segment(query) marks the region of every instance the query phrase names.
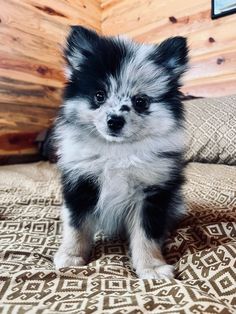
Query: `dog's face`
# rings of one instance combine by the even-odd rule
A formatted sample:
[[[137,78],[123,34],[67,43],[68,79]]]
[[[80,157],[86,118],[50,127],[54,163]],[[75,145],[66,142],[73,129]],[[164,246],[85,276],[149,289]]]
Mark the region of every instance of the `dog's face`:
[[[139,44],[125,38],[113,37],[108,38],[99,36],[94,32],[78,26],[74,26],[69,34],[65,56],[68,65],[67,70],[68,83],[65,92],[65,99],[64,112],[66,119],[85,132],[111,142],[133,142],[149,136],[162,136],[174,130],[182,121],[183,117],[181,104],[179,100],[179,79],[186,69],[188,51],[185,38],[181,37],[171,38],[159,45],[149,45]]]

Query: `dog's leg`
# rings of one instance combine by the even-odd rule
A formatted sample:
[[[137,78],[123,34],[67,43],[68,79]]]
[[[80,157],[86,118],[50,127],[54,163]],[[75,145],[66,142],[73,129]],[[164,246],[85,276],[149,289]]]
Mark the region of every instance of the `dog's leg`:
[[[76,226],[71,225],[69,214],[70,214],[68,209],[65,205],[62,210],[63,228],[63,235],[62,242],[59,248],[54,257],[54,263],[57,269],[64,267],[85,265],[89,257],[94,233],[92,229],[92,225],[88,220],[82,224],[81,224],[80,228],[74,227]]]
[[[177,190],[177,192],[171,195],[170,191],[164,191],[155,187],[152,187],[145,190],[145,196],[142,207],[136,213],[133,220],[133,226],[130,240],[133,264],[139,277],[145,279],[152,279],[173,278],[173,266],[167,264],[165,261],[161,252],[161,244],[169,226],[173,214],[182,211],[183,207],[181,197]]]
[[[54,257],[54,262],[57,269],[63,267],[84,265],[88,261],[94,234],[96,230],[95,220],[93,217],[93,211],[97,203],[98,189],[92,181],[84,180],[80,179],[74,188],[68,187],[64,184],[63,189],[64,199],[65,203],[62,210],[63,228],[63,236],[62,243]]]
[[[141,225],[137,224],[134,228],[131,237],[131,248],[133,265],[139,278],[146,279],[154,279],[173,278],[173,266],[167,264],[162,256],[160,244],[156,240],[147,238],[146,234]]]

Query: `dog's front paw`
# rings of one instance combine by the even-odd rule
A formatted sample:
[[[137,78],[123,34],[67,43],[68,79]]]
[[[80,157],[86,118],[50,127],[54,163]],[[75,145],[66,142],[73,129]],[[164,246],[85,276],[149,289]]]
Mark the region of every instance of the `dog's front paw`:
[[[139,278],[144,279],[166,279],[166,278],[170,279],[174,278],[174,272],[173,274],[174,267],[171,265],[165,264],[163,265],[157,266],[144,268],[136,272],[138,273]]]
[[[82,266],[86,264],[86,263],[83,257],[70,254],[65,252],[66,251],[60,252],[60,250],[56,252],[56,253],[54,256],[54,262],[56,269],[73,266]]]

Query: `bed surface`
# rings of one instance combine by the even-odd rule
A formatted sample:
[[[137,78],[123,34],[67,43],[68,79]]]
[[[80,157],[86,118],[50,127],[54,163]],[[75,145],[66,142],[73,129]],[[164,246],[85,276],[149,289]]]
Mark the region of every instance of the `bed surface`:
[[[116,238],[110,239],[101,234],[97,235],[90,262],[87,266],[61,269],[61,271],[55,271],[52,258],[59,245],[61,238],[60,206],[62,201],[57,171],[54,166],[45,162],[40,163],[0,167],[0,313],[139,313],[236,313],[236,173],[236,166],[231,166],[190,163],[187,168],[187,182],[184,189],[188,212],[176,231],[169,236],[164,247],[165,256],[168,262],[175,265],[175,280],[142,280],[137,278],[130,261],[127,244]]]

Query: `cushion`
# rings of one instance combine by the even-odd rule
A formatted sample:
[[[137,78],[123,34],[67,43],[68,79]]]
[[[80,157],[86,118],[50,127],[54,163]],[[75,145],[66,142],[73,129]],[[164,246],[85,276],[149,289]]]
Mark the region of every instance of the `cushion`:
[[[191,100],[185,102],[186,114],[186,129],[188,146],[187,144],[186,160],[191,161],[236,165],[236,95],[228,96],[216,98],[210,98]]]
[[[164,247],[164,253],[167,261],[175,266],[175,279],[151,280],[138,280],[130,260],[127,243],[115,238],[109,238],[102,234],[97,234],[89,264],[81,267],[69,267],[56,271],[52,262],[53,256],[61,241],[60,207],[62,203],[58,174],[54,165],[43,162],[39,163],[0,167],[0,313],[76,313],[161,313],[235,313],[236,309],[235,299],[236,291],[235,265],[236,235],[236,167],[221,165],[210,165],[190,162],[186,170],[187,181],[184,190],[188,210],[186,216],[175,231],[168,237]]]

